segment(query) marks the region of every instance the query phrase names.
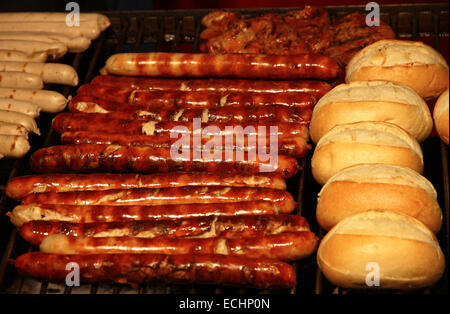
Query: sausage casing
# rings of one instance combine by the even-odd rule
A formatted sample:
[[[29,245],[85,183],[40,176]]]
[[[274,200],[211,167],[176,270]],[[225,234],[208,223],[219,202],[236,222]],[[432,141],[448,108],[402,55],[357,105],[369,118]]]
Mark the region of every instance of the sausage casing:
[[[179,172],[173,172],[169,173],[141,174],[120,174],[106,173],[84,174],[61,174],[35,175],[21,176],[13,178],[8,182],[6,189],[6,195],[11,198],[18,200],[23,199],[26,195],[34,193],[53,192],[88,191],[93,190],[128,189],[147,188],[164,188],[190,186],[205,186],[256,187],[286,190],[286,184],[284,179],[279,176],[270,173],[249,175],[228,173],[190,172],[191,173]]]
[[[291,213],[297,204],[290,193],[286,191],[273,189],[241,187],[215,187],[184,187],[153,189],[104,190],[100,191],[51,192],[30,194],[22,200],[22,204],[53,204],[76,205],[151,205],[207,203],[211,203],[256,201],[261,200],[273,202],[281,213]]]
[[[118,206],[102,205],[85,206],[73,205],[65,205],[43,204],[20,205],[16,206],[12,212],[7,213],[12,223],[16,226],[20,227],[25,223],[34,220],[57,220],[78,223],[145,220],[185,219],[198,217],[221,216],[252,215],[265,215],[278,214],[278,210],[272,202],[264,201],[251,201],[253,202],[192,204],[164,205],[155,205],[151,206],[139,205]]]
[[[309,225],[304,217],[293,215],[278,214],[280,215],[265,215],[222,217],[207,217],[186,219],[164,220],[155,220],[116,222],[74,223],[63,221],[56,221],[34,220],[23,224],[19,231],[23,238],[34,245],[39,245],[46,236],[54,234],[62,234],[74,237],[115,237],[120,236],[146,238],[163,237],[167,238],[188,237],[192,238],[215,237],[231,238],[248,237],[259,237],[286,232],[309,231]]]
[[[218,254],[236,256],[245,256],[251,258],[267,258],[291,261],[302,259],[314,253],[319,239],[311,231],[301,231],[268,235],[263,237],[233,238],[229,239],[220,237],[200,238],[146,238],[124,237],[72,237],[61,234],[55,234],[45,237],[41,243],[40,248],[41,252],[60,254],[126,253],[147,253],[176,255],[185,254]]]
[[[68,273],[66,269],[67,264],[73,262],[78,264],[80,268],[80,274],[82,282],[110,282],[140,284],[156,282],[194,284],[218,284],[238,286],[246,286],[262,288],[290,288],[296,286],[296,278],[294,268],[285,262],[268,259],[253,259],[242,257],[219,255],[172,255],[140,254],[102,254],[80,255],[67,255],[49,254],[38,252],[30,252],[20,256],[15,260],[14,265],[21,274],[42,280],[57,281],[64,281]]]

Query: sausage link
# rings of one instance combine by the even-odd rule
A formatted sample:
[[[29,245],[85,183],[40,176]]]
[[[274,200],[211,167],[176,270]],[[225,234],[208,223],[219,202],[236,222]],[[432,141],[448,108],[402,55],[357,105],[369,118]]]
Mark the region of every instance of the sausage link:
[[[84,95],[79,95],[73,97],[69,103],[69,110],[72,112],[99,113],[108,113],[114,111],[128,111],[147,110],[162,109],[168,110],[175,109],[175,103],[171,100],[167,101],[163,98],[158,98],[154,100],[156,101],[146,103],[141,105],[132,104],[125,102],[120,102],[116,99],[112,100],[104,99],[109,97],[100,98]]]
[[[312,95],[317,101],[332,88],[327,82],[310,80],[277,81],[255,80],[219,79],[193,79],[189,80],[173,79],[150,78],[123,76],[100,75],[94,78],[91,84],[113,87],[117,89],[125,89],[129,88],[137,90],[154,90],[171,91],[176,90],[195,92],[213,92],[224,93],[237,92],[246,93],[250,92],[261,93],[284,93],[289,92],[306,93]]]
[[[144,121],[117,119],[107,119],[104,114],[66,113],[60,113],[52,120],[52,126],[55,131],[59,133],[81,131],[86,131],[94,133],[107,133],[145,135],[165,135],[170,136],[170,134],[191,134],[195,131],[200,133],[204,136],[229,136],[245,130],[247,136],[262,136],[259,132],[265,132],[269,130],[267,136],[274,135],[281,137],[288,137],[299,136],[304,137],[308,135],[308,127],[304,124],[285,122],[278,122],[275,124],[267,122],[253,123],[247,123],[243,124],[234,122],[230,123],[201,123],[201,125],[196,125],[192,122],[167,121],[163,122],[151,121]],[[274,126],[278,127],[276,131],[269,131]]]
[[[78,223],[105,222],[120,221],[147,220],[187,219],[199,217],[220,216],[253,215],[265,215],[278,214],[278,210],[272,202],[264,201],[253,201],[251,202],[225,203],[162,205],[145,206],[141,205],[117,206],[99,205],[89,206],[67,205],[42,204],[20,205],[16,206],[13,211],[7,213],[12,223],[18,227],[22,226],[24,223],[35,220],[57,220]]]
[[[217,255],[167,255],[145,254],[102,254],[80,255],[67,255],[49,254],[38,252],[30,252],[20,256],[15,260],[14,265],[21,274],[41,280],[63,282],[67,275],[66,265],[71,262],[77,263],[80,268],[80,274],[82,282],[111,282],[137,284],[143,284],[157,282],[185,284],[205,284],[226,285],[265,288],[290,288],[296,286],[296,276],[293,267],[285,262],[268,259],[252,259],[244,257]]]
[[[169,77],[226,77],[268,79],[298,79],[313,78],[325,80],[337,77],[340,67],[332,60],[326,56],[310,54],[285,56],[238,54],[215,55],[211,54],[167,53],[157,53],[122,53],[109,56],[104,69],[108,73],[118,75]]]
[[[56,192],[85,191],[100,190],[123,189],[152,188],[163,188],[193,186],[218,186],[241,187],[255,187],[285,190],[286,186],[284,179],[279,176],[270,173],[249,175],[228,173],[224,173],[192,172],[188,173],[182,172],[173,172],[169,173],[141,174],[117,174],[107,173],[85,174],[62,174],[32,175],[16,177],[11,179],[8,183],[6,189],[6,195],[11,198],[19,200],[32,193]]]
[[[25,223],[20,229],[20,235],[27,241],[35,245],[39,245],[46,236],[54,234],[62,234],[74,237],[115,237],[120,236],[144,238],[153,238],[160,237],[171,238],[188,237],[193,238],[216,237],[222,237],[227,239],[245,237],[262,237],[268,235],[288,232],[309,231],[309,226],[305,218],[300,216],[280,214],[279,215],[246,216],[224,217],[206,217],[198,218],[152,221],[148,220],[144,221],[109,222],[85,223],[74,223],[63,221],[52,221],[36,220]]]
[[[48,192],[31,194],[22,199],[22,204],[53,204],[76,205],[154,205],[177,204],[222,203],[234,202],[255,201],[261,200],[273,202],[282,213],[291,213],[297,204],[289,192],[282,190],[260,188],[238,187],[215,187],[183,187],[152,189],[105,190],[99,191]]]
[[[30,159],[30,165],[33,170],[40,173],[77,171],[86,172],[97,172],[102,170],[124,172],[143,172],[147,173],[164,172],[185,171],[230,172],[251,174],[261,172],[271,172],[281,175],[285,178],[289,178],[295,175],[298,170],[297,159],[284,155],[271,156],[267,154],[267,160],[263,160],[260,152],[250,159],[251,154],[245,152],[229,151],[219,151],[217,155],[206,155],[202,152],[184,151],[186,154],[172,157],[174,153],[172,149],[141,146],[100,145],[92,144],[81,144],[79,145],[61,145],[44,148],[34,152]]]
[[[155,147],[164,147],[169,148],[177,142],[179,138],[172,138],[166,135],[159,136],[139,135],[118,134],[98,133],[94,133],[86,131],[80,131],[76,132],[66,132],[61,135],[61,142],[64,144],[105,144],[109,145],[114,144],[118,145],[137,146],[141,145]],[[287,155],[297,158],[303,158],[311,147],[308,143],[308,133],[303,136],[287,137],[278,138],[278,152]],[[270,138],[266,138],[264,143],[261,144],[258,137],[254,143],[250,142],[247,136],[242,139],[234,137],[232,145],[225,144],[227,139],[222,136],[215,147],[222,150],[228,149],[250,151],[256,151],[260,149],[268,152],[275,145],[271,145]],[[193,147],[194,150],[206,151],[210,149],[206,146],[211,139],[210,137],[201,137],[201,145],[195,144],[192,136],[190,136],[188,145],[183,145],[183,147]],[[218,139],[215,136],[213,140]]]
[[[72,237],[61,234],[55,234],[45,237],[41,243],[40,252],[59,254],[130,253],[147,253],[177,255],[184,254],[216,254],[236,256],[245,256],[251,258],[268,258],[289,261],[302,259],[314,253],[319,239],[311,231],[301,231],[299,232],[289,232],[261,237],[239,238],[228,239],[219,237],[203,238],[144,238],[122,237]]]
[[[22,89],[4,88],[0,88],[0,98],[8,98],[18,100],[28,101],[38,106],[42,111],[49,112],[57,112],[62,111],[65,107],[67,103],[67,99],[61,94],[57,92],[48,90],[30,89]]]

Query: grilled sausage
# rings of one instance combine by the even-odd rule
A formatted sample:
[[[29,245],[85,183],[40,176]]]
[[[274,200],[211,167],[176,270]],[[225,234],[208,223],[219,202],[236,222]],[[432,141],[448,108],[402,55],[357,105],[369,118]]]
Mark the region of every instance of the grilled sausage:
[[[325,80],[337,77],[340,67],[333,61],[327,57],[320,55],[307,54],[301,55],[283,56],[236,54],[217,55],[213,54],[165,53],[121,53],[110,56],[106,62],[104,69],[107,73],[118,75],[169,77],[225,77],[271,79],[298,79],[313,78]]]
[[[14,199],[19,200],[23,199],[26,195],[34,193],[55,192],[85,191],[100,190],[123,189],[152,188],[163,188],[193,186],[214,186],[237,187],[255,187],[277,189],[282,190],[286,190],[286,183],[281,177],[270,173],[249,175],[228,173],[224,173],[192,172],[188,173],[182,172],[172,172],[170,173],[140,174],[115,174],[109,173],[87,174],[64,174],[32,175],[16,177],[11,179],[8,183],[5,191],[7,196]]]
[[[164,205],[144,206],[140,205],[118,206],[99,205],[93,206],[62,205],[46,204],[17,205],[12,211],[7,213],[11,221],[15,226],[20,227],[25,223],[34,220],[57,220],[78,223],[121,221],[142,220],[152,220],[185,219],[198,217],[221,216],[252,215],[265,215],[278,214],[278,210],[272,202],[264,201],[252,201],[254,202],[192,204]]]
[[[232,136],[244,131],[247,136],[262,136],[261,131],[265,136],[276,135],[279,137],[292,137],[299,136],[303,137],[308,134],[308,126],[297,123],[281,122],[276,123],[277,130],[273,131],[274,123],[262,122],[256,124],[248,123],[202,123],[198,125],[192,122],[177,122],[173,121],[167,122],[143,121],[116,119],[108,119],[102,114],[62,113],[56,116],[52,122],[52,126],[55,131],[59,133],[81,131],[86,131],[94,133],[99,133],[147,135],[169,136],[174,135],[187,134],[191,135],[194,132],[202,133],[202,137],[215,136]]]
[[[263,200],[273,202],[281,213],[291,213],[297,204],[289,192],[282,190],[260,188],[238,187],[190,187],[163,188],[157,189],[138,189],[116,190],[90,191],[56,192],[35,193],[27,196],[22,200],[22,204],[53,204],[76,205],[150,205],[183,204],[218,203],[228,203]]]
[[[30,146],[28,141],[26,137],[18,135],[6,135],[0,134],[0,159],[4,157],[19,158],[23,157],[29,150]]]
[[[39,75],[34,74],[15,71],[8,72],[0,72],[0,87],[15,88],[28,88],[41,89],[44,87],[44,83],[42,79]]]
[[[290,107],[295,107],[302,108],[307,107],[312,108],[315,103],[315,99],[311,95],[304,93],[291,92],[287,93],[231,93],[223,95],[222,93],[206,92],[161,91],[138,91],[128,97],[128,103],[118,101],[113,95],[120,93],[117,89],[106,87],[101,87],[102,91],[107,88],[111,89],[111,94],[107,95],[100,95],[94,92],[89,94],[97,96],[78,95],[71,99],[69,106],[70,111],[75,112],[100,113],[107,113],[113,111],[125,111],[150,110],[159,108],[168,110],[178,108],[182,108],[205,109],[217,107],[242,107],[249,106],[253,107],[271,105],[275,104]]]
[[[0,39],[0,50],[8,50],[19,51],[24,53],[31,54],[43,52],[46,52],[48,56],[52,56],[52,59],[58,59],[65,55],[68,50],[67,46],[63,43],[59,42],[52,42],[54,43],[46,42],[41,42],[36,39],[22,40],[18,39],[10,40]]]
[[[33,62],[45,62],[48,58],[48,53],[44,51],[32,54],[26,53],[20,51],[16,51],[8,49],[6,50],[0,50],[0,61],[12,61]]]
[[[3,122],[22,125],[24,127],[29,131],[33,132],[39,135],[40,135],[40,132],[36,122],[33,118],[27,115],[17,112],[6,110],[0,110],[0,121]]]
[[[40,107],[41,110],[47,112],[57,112],[62,111],[65,107],[67,103],[67,99],[63,95],[59,93],[54,91],[33,89],[20,89],[4,88],[0,88],[0,98],[8,98],[18,100],[28,101]]]
[[[67,255],[49,254],[37,252],[30,252],[20,256],[15,260],[14,265],[22,275],[29,276],[40,280],[59,281],[63,282],[69,272],[65,267],[70,263],[77,263],[80,269],[81,282],[111,282],[137,284],[143,284],[157,282],[185,284],[217,284],[237,286],[247,286],[261,288],[290,288],[296,286],[296,278],[294,268],[285,262],[268,259],[252,259],[244,257],[217,255],[172,255],[140,254],[102,254],[80,255]]]
[[[27,115],[32,118],[35,118],[39,116],[40,112],[40,110],[38,106],[28,101],[22,101],[13,99],[5,98],[0,98],[0,110],[6,110],[21,113]]]
[[[33,62],[18,62],[0,61],[0,71],[11,71],[24,72],[33,74],[41,76],[43,81],[46,83],[51,83],[67,85],[74,86],[78,85],[78,76],[76,70],[71,66],[64,64],[53,63]]]
[[[223,79],[192,79],[188,80],[178,79],[149,78],[126,76],[101,75],[96,77],[92,80],[91,84],[113,87],[120,89],[150,90],[175,91],[206,92],[230,93],[231,92],[249,92],[278,93],[293,92],[306,93],[311,95],[317,100],[319,99],[331,89],[331,85],[323,81],[305,80],[279,81],[253,80]]]
[[[228,239],[219,237],[203,238],[144,238],[122,237],[72,237],[61,234],[55,234],[45,237],[41,243],[40,252],[60,254],[126,253],[148,253],[173,255],[188,254],[218,254],[236,256],[245,256],[251,258],[268,258],[289,261],[299,260],[313,254],[317,246],[318,239],[311,231],[302,231],[298,232],[289,232],[261,237],[237,238]]]
[[[181,109],[169,110],[157,108],[148,108],[142,109],[137,107],[133,108],[126,108],[108,112],[100,111],[98,115],[104,115],[109,119],[138,120],[149,121],[147,120],[160,121],[176,121],[187,122],[197,119],[204,123],[218,123],[241,122],[249,123],[254,122],[290,122],[304,124],[308,125],[312,115],[312,108],[302,108],[288,107],[281,105],[271,105],[269,106],[245,107],[220,107],[205,109]],[[86,112],[83,110],[93,111],[87,107],[75,105],[71,107],[71,112]]]
[[[73,237],[116,237],[120,236],[144,238],[155,238],[159,237],[170,238],[188,237],[193,238],[218,237],[226,238],[259,237],[287,232],[309,231],[309,226],[305,218],[300,216],[280,214],[276,215],[221,217],[208,217],[185,219],[150,221],[103,222],[91,223],[73,223],[62,221],[52,221],[36,220],[25,223],[20,229],[20,234],[26,241],[38,246],[46,236],[54,234],[62,234]]]
[[[34,152],[30,159],[30,165],[33,170],[40,173],[77,171],[86,172],[97,172],[101,170],[125,172],[143,172],[148,173],[163,172],[186,171],[231,172],[251,174],[261,172],[273,172],[287,178],[294,176],[298,170],[297,159],[284,155],[271,156],[271,155],[252,154],[244,152],[230,151],[219,151],[214,154],[206,154],[199,152],[185,150],[182,154],[172,157],[179,152],[172,149],[141,146],[100,145],[92,144],[81,144],[79,145],[61,145],[44,148]]]
[[[169,148],[177,142],[179,138],[172,138],[166,135],[158,136],[136,135],[100,133],[95,133],[84,131],[66,132],[61,135],[61,142],[64,144],[111,144],[133,146],[137,146],[141,145],[155,147],[162,147]],[[304,157],[311,147],[307,142],[308,140],[307,133],[305,136],[285,137],[278,138],[278,153],[300,158]],[[261,148],[264,151],[270,151],[275,145],[270,142],[270,138],[265,138],[265,142],[260,145],[257,137],[253,144],[247,136],[241,139],[234,137],[232,145],[228,145],[225,137],[219,137],[220,143],[214,142],[217,149],[223,150],[228,149],[248,151],[256,151]],[[201,137],[201,145],[195,144],[192,136],[190,136],[189,145],[181,145],[184,147],[193,147],[193,149],[203,151],[209,151],[208,142],[212,139],[209,137]],[[213,138],[214,141],[218,138]]]

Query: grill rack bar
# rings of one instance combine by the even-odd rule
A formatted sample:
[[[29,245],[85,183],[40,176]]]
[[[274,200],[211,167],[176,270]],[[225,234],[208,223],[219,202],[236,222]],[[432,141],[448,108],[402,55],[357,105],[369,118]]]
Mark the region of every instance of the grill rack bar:
[[[83,83],[89,82],[108,55],[123,51],[139,51],[140,47],[152,44],[155,51],[177,51],[181,44],[191,44],[191,52],[198,52],[199,34],[201,30],[201,17],[210,10],[175,10],[173,11],[144,11],[102,12],[110,17],[113,25],[96,40],[87,52],[75,54],[70,63],[84,79]],[[433,37],[435,48],[439,50],[441,36],[448,36],[448,4],[411,5],[383,5],[381,18],[390,25],[398,36],[414,39],[421,37]],[[299,186],[290,193],[296,194],[299,205],[295,214],[306,216],[311,225],[315,224],[313,220],[315,196],[319,188],[312,179],[310,171],[310,156],[300,162],[304,172],[287,183],[292,187]],[[323,276],[315,263],[315,259],[310,259],[294,263],[297,273],[310,272],[312,267],[311,287],[303,287],[308,285],[302,278],[304,274],[299,274],[299,286],[287,292],[292,294],[301,293],[304,289],[317,294],[330,293],[330,285]],[[449,242],[449,214],[448,151],[448,147],[434,140],[440,149],[442,164],[442,177],[443,183],[445,231],[443,246],[448,262]],[[3,256],[0,263],[0,292],[4,288],[4,277],[15,271],[9,263],[13,256],[17,256],[18,242],[24,242],[21,238],[17,239],[18,232],[10,225],[10,235],[4,250],[1,245]],[[364,12],[364,6],[331,6],[327,8],[333,21],[340,16],[356,11]],[[283,13],[296,8],[245,9],[237,10],[246,16],[254,16],[272,12]],[[7,180],[18,175],[26,174],[28,157],[14,161]],[[418,21],[423,12],[432,14],[432,32],[421,32],[423,25]],[[3,217],[6,210],[10,208],[10,203],[2,191],[0,199],[0,223],[7,219]],[[15,286],[13,293],[22,293],[27,279],[16,275]],[[254,293],[255,290],[240,289],[234,290],[224,287],[214,287],[213,292],[219,294],[232,291],[243,294],[249,291]],[[209,287],[189,288],[182,286],[180,291],[189,293],[211,293]],[[181,287],[168,285],[156,288],[159,293],[179,293]],[[43,146],[57,144],[56,135],[50,127]],[[42,294],[55,292],[50,283],[42,282],[37,290]],[[102,284],[89,284],[89,294],[103,293]],[[109,287],[113,294],[124,292],[125,287],[119,284],[113,284]],[[147,22],[156,20],[157,29],[152,34],[148,34]],[[193,21],[194,34],[182,33],[188,21]],[[137,293],[149,293],[149,287],[145,285],[131,291]],[[62,90],[63,95],[75,94],[73,88],[67,87]],[[74,288],[65,286],[63,290],[65,294],[76,293]],[[448,292],[448,264],[443,289]],[[325,233],[316,226],[312,226],[312,230],[316,229],[320,237]],[[89,60],[87,70],[83,68],[82,59]],[[274,291],[264,290],[255,291],[264,294]],[[352,291],[337,290],[341,293],[348,293]],[[33,250],[31,246],[21,253]],[[40,147],[36,145],[32,151]],[[114,34],[118,28],[118,33]]]

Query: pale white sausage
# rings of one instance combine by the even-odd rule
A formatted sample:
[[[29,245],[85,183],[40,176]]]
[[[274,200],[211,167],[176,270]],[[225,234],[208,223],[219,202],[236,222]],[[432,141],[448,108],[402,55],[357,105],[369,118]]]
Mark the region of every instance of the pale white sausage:
[[[28,141],[25,137],[17,135],[0,135],[0,158],[7,157],[16,158],[20,158],[24,156],[28,152],[30,148]]]
[[[12,12],[10,13],[0,13],[0,21],[7,22],[15,22],[19,21],[30,22],[65,22],[69,12],[64,13],[54,12]],[[110,20],[104,15],[96,13],[80,13],[80,21],[97,21],[99,26],[102,31],[111,25]]]
[[[18,135],[23,137],[28,138],[28,134],[29,132],[26,128],[21,125],[13,123],[1,122],[0,120],[0,134],[3,135]]]
[[[0,32],[37,32],[52,33],[61,34],[70,37],[86,37],[90,39],[95,39],[99,36],[101,31],[97,21],[93,20],[80,21],[80,26],[70,26],[63,22],[44,22],[40,21],[26,22],[3,22],[0,18]]]
[[[7,110],[21,113],[29,116],[33,118],[35,118],[39,116],[40,112],[40,108],[36,105],[28,101],[18,100],[6,98],[0,98],[0,110]]]
[[[29,116],[21,113],[5,110],[0,110],[0,120],[1,122],[12,123],[21,125],[27,129],[28,130],[36,134],[40,135],[40,131],[38,128],[35,120]]]
[[[39,75],[30,73],[13,71],[7,72],[0,72],[0,87],[19,88],[25,88],[42,89],[44,85],[43,79]]]
[[[7,50],[20,51],[31,54],[44,51],[45,52],[54,59],[58,59],[65,55],[68,50],[67,46],[63,43],[59,42],[55,42],[51,43],[34,40],[0,40],[0,50]]]
[[[24,89],[0,88],[0,98],[9,98],[19,100],[23,100],[28,101],[40,107],[41,110],[47,112],[51,112],[53,113],[62,111],[66,106],[68,100],[61,94],[57,92],[48,90]]]
[[[66,64],[52,63],[28,62],[16,62],[0,61],[0,71],[14,71],[30,73],[40,75],[45,83],[52,83],[75,86],[78,85],[78,76],[76,70],[72,67]]]
[[[48,55],[46,51],[39,52],[32,54],[25,53],[21,51],[5,50],[0,50],[0,61],[13,61],[34,62],[44,62],[48,59]]]
[[[29,32],[0,32],[0,40],[14,40],[37,41],[49,43],[54,43],[58,42],[62,43],[66,45],[69,52],[82,52],[88,49],[91,43],[90,39],[86,37],[76,37],[72,38],[65,36],[61,34],[43,33]],[[17,61],[28,61],[26,60],[14,60]]]

